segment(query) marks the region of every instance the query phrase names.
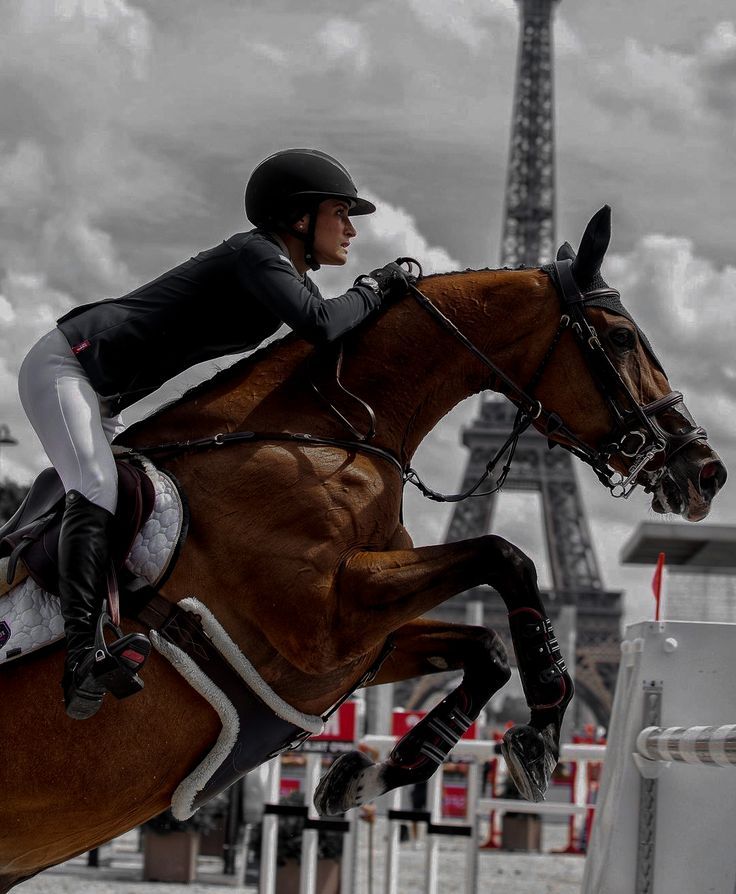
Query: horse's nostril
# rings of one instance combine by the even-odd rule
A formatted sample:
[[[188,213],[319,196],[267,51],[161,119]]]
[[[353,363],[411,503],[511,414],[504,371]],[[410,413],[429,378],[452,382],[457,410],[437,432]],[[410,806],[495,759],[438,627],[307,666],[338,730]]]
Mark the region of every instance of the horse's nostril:
[[[718,459],[705,464],[701,469],[700,474],[700,490],[702,494],[710,499],[712,499],[725,483],[727,477],[727,473],[724,465]]]

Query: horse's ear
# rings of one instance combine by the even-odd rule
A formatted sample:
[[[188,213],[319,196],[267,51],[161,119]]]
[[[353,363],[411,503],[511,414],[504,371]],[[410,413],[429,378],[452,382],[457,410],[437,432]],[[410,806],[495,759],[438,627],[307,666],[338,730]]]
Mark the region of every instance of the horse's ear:
[[[561,245],[557,252],[556,259],[557,261],[568,260],[574,261],[576,256],[575,252],[569,242],[566,242]]]
[[[598,273],[610,241],[611,233],[611,207],[605,204],[590,220],[582,237],[578,253],[573,262],[572,269],[573,276],[579,287],[583,288],[589,285]]]

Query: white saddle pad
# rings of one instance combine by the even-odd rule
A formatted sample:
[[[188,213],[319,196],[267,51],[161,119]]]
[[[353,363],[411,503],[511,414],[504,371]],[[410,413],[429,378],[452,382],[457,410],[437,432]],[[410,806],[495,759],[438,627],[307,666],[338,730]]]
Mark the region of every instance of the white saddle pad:
[[[0,641],[5,640],[0,653],[1,665],[63,638],[63,620],[61,616],[59,598],[42,590],[29,576],[0,599]],[[136,538],[126,563],[127,567],[135,574],[142,577],[152,585],[156,585],[165,575],[182,532],[184,513],[180,496],[172,479],[143,459],[144,469],[153,483],[155,498],[153,511]],[[5,575],[7,558],[0,561],[0,575]]]

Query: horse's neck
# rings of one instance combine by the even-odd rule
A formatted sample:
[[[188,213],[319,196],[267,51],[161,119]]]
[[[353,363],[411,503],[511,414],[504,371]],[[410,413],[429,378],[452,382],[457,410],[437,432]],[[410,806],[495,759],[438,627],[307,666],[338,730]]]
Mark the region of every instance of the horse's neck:
[[[410,296],[406,298],[377,321],[357,342],[345,365],[345,384],[377,408],[379,441],[409,459],[428,432],[460,401],[488,387],[492,372]],[[512,271],[472,271],[431,277],[421,283],[421,289],[470,341],[487,355],[510,378],[521,385],[529,381],[559,321],[559,304],[548,276],[535,269]]]
[[[343,385],[375,409],[378,422],[375,443],[409,459],[428,432],[460,401],[488,386],[491,372],[409,295],[380,316],[344,339]],[[169,440],[238,429],[299,431],[344,438],[347,434],[312,391],[309,379],[314,351],[304,342],[293,338],[241,363],[229,375],[159,415],[134,433],[131,443],[150,442],[152,435]],[[559,319],[559,304],[549,295],[553,289],[547,276],[536,270],[470,272],[432,276],[422,283],[422,290],[480,350],[484,351],[514,382],[528,382]],[[338,393],[334,402],[355,419],[355,403],[343,404]],[[327,391],[331,374],[328,366],[320,365]]]

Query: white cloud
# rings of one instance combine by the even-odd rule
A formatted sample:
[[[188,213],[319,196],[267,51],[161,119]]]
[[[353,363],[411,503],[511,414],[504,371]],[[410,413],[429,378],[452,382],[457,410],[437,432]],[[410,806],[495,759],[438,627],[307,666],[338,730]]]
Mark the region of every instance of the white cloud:
[[[450,37],[461,42],[474,52],[479,52],[483,46],[487,44],[492,32],[491,25],[495,23],[516,23],[518,19],[518,9],[514,0],[408,0],[408,5],[419,21],[428,29],[445,37]]]
[[[661,342],[664,350],[672,352],[673,359],[680,359],[684,369],[692,371],[705,363],[710,367],[732,363],[733,342],[736,335],[736,318],[723,310],[732,307],[736,296],[736,267],[729,265],[719,267],[709,260],[697,256],[692,239],[658,234],[650,234],[641,238],[631,253],[608,257],[604,265],[611,281],[622,286],[624,301],[641,321],[655,344]]]
[[[35,140],[21,140],[10,152],[0,155],[0,207],[29,215],[39,204],[47,200],[48,192],[52,185],[52,178],[47,163],[43,147]]]
[[[284,50],[277,45],[273,43],[262,41],[258,41],[250,45],[250,51],[268,62],[280,67],[288,65],[289,56]]]
[[[349,264],[344,268],[322,268],[316,278],[325,297],[341,292],[351,285],[356,276],[401,257],[412,257],[420,261],[425,274],[455,270],[463,266],[442,247],[430,245],[426,238],[420,231],[415,219],[406,209],[395,206],[362,189],[361,193],[376,205],[377,211],[369,216],[358,217],[353,220],[359,233],[351,245]]]
[[[92,225],[83,214],[71,209],[48,219],[42,228],[39,249],[39,258],[43,269],[51,279],[61,283],[70,292],[81,296],[99,291],[103,292],[102,297],[123,293],[127,284],[131,282],[131,276],[125,265],[120,260],[110,234]]]
[[[554,51],[556,56],[580,56],[584,50],[583,44],[575,31],[565,18],[558,14],[555,18],[554,31]]]
[[[679,122],[692,119],[696,114],[699,118],[699,97],[695,56],[674,52],[655,45],[647,47],[634,37],[627,37],[618,55],[598,64],[598,80],[601,93],[610,99],[622,103],[621,109],[630,115],[633,108],[646,110],[651,118],[661,123],[674,119]]]
[[[369,60],[369,50],[364,29],[360,23],[340,18],[334,18],[328,20],[317,34],[320,56],[330,65],[345,63],[344,69],[346,74],[352,71],[362,72],[366,70]]]
[[[729,21],[724,21],[717,24],[713,30],[706,37],[703,44],[703,48],[706,54],[711,58],[720,60],[725,59],[732,60],[736,55],[736,28],[733,22]]]
[[[733,129],[733,118],[722,115],[725,108],[732,112],[736,106],[733,93],[736,86],[736,28],[732,21],[722,21],[705,34],[691,51],[678,51],[654,43],[648,44],[634,36],[625,37],[618,52],[608,54],[604,61],[591,59],[593,76],[591,82],[595,95],[607,105],[627,119],[642,111],[658,128],[689,130],[707,127]]]
[[[123,64],[127,74],[140,78],[145,77],[147,59],[151,46],[151,33],[149,21],[142,11],[131,6],[123,0],[26,0],[22,0],[18,12],[21,32],[36,40],[51,36],[63,44],[72,44],[77,52],[85,46],[87,52],[106,53],[105,64],[110,65],[110,53],[117,55],[116,61]]]
[[[736,27],[732,21],[723,21],[716,25],[704,40],[699,62],[701,82],[705,99],[730,138],[731,145],[736,134],[736,37]]]
[[[425,273],[444,272],[457,269],[462,265],[453,259],[443,247],[429,245],[426,239],[418,229],[416,221],[407,209],[394,206],[378,197],[371,196],[378,210],[368,218],[367,230],[374,241],[386,246],[389,251],[394,251],[397,256],[408,256],[421,260]]]
[[[16,317],[15,311],[9,301],[0,293],[0,324],[8,325],[14,322]]]

